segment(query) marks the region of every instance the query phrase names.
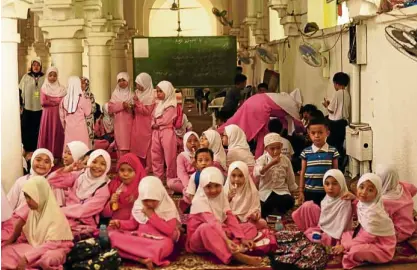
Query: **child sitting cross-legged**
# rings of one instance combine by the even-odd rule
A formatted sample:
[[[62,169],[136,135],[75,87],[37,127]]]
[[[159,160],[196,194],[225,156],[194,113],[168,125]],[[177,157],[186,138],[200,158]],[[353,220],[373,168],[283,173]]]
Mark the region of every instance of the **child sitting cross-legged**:
[[[280,135],[276,133],[269,133],[264,138],[265,149],[266,153],[257,159],[254,174],[256,177],[260,177],[259,196],[261,201],[262,213],[262,218],[272,214],[284,214],[294,206],[295,201],[291,193],[297,191],[297,186],[291,162],[285,155],[281,154],[282,144]]]
[[[256,225],[257,229],[262,229],[267,227],[267,224],[265,220],[261,218],[261,208],[259,195],[255,185],[251,179],[250,179],[248,166],[244,162],[236,161],[229,166],[228,176],[224,187],[224,191],[228,196],[229,203],[233,213],[242,223],[250,222]]]

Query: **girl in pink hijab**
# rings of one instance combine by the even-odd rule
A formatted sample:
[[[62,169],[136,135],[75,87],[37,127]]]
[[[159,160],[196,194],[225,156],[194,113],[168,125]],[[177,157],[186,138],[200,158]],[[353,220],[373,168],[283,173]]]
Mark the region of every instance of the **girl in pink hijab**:
[[[160,179],[165,179],[164,174],[168,180],[169,179],[176,178],[177,174],[176,167],[176,155],[177,157],[176,136],[174,130],[174,122],[177,116],[177,110],[176,112],[177,103],[175,95],[175,90],[172,84],[167,81],[161,81],[156,88],[156,93],[158,101],[153,113],[152,126],[153,133],[152,134],[152,143],[151,147],[152,159],[152,165],[153,173]],[[166,173],[164,173],[164,165],[166,165]]]
[[[37,148],[45,148],[51,151],[55,158],[61,157],[63,151],[64,141],[64,130],[60,121],[59,110],[59,104],[66,94],[66,90],[64,86],[59,83],[58,76],[58,71],[56,67],[50,67],[47,71],[45,80],[41,88],[41,104],[43,108]]]
[[[114,114],[114,127],[115,139],[118,151],[119,157],[124,154],[130,152],[131,134],[131,130],[133,122],[133,112],[132,110],[134,93],[130,90],[129,83],[129,76],[127,72],[120,72],[117,76],[117,83],[116,87],[113,92],[111,99],[109,103],[108,108],[109,113]]]
[[[133,99],[134,101],[134,117],[131,135],[131,152],[137,155],[140,159],[147,172],[151,172],[151,151],[152,129],[151,127],[152,123],[152,114],[155,107],[155,91],[152,83],[152,79],[150,75],[146,73],[140,73],[136,78],[136,91]]]

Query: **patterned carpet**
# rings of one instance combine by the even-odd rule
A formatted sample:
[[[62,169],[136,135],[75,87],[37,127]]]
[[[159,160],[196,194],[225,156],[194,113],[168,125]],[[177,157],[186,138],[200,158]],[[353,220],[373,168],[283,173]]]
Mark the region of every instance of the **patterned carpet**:
[[[215,270],[247,270],[251,269],[268,270],[272,269],[268,258],[264,257],[261,266],[252,266],[235,264],[225,265],[215,263],[206,257],[188,253],[183,250],[169,266],[162,268],[169,270],[198,270],[202,269]],[[395,257],[390,264],[400,264],[417,263],[417,253],[410,244],[405,242],[397,245]],[[341,256],[331,257],[331,259],[327,265],[327,269],[338,270],[342,270]],[[283,223],[286,230],[298,230],[291,218],[291,214],[289,213],[283,217]],[[126,270],[146,269],[132,262],[126,262],[121,269]],[[417,248],[417,233],[409,242]],[[178,204],[180,196],[173,195],[174,201]],[[182,222],[185,223],[187,219],[187,215],[181,215]],[[274,224],[269,224],[272,229]]]

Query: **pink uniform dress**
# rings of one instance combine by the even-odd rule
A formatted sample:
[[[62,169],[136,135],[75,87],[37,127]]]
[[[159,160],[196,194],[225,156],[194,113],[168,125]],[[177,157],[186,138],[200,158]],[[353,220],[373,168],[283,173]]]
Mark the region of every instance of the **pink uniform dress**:
[[[302,206],[292,213],[292,218],[299,229],[304,232],[305,236],[311,241],[313,240],[313,233],[317,232],[321,234],[321,244],[328,246],[335,246],[340,240],[343,233],[352,229],[352,205],[351,201],[343,200],[340,198],[348,191],[345,178],[342,172],[336,169],[332,169],[327,171],[323,178],[323,186],[326,179],[331,176],[337,180],[341,188],[340,192],[337,197],[331,197],[327,194],[321,202],[321,208],[312,201],[304,202]]]
[[[158,102],[153,114],[152,125],[153,132],[152,137],[151,153],[152,157],[152,167],[154,175],[161,179],[165,179],[164,176],[165,175],[167,179],[176,178],[176,141],[174,129],[174,121],[177,116],[175,92],[173,85],[167,81],[163,81],[158,84],[158,87],[165,93],[165,99]],[[164,174],[164,165],[166,165],[166,173]]]
[[[167,186],[175,192],[179,193],[183,193],[185,188],[187,187],[191,176],[197,169],[193,166],[192,160],[194,159],[192,149],[188,149],[186,145],[188,140],[191,135],[194,135],[198,139],[199,137],[197,133],[190,131],[185,134],[183,138],[184,151],[180,153],[177,157],[177,178],[173,178],[167,179]]]
[[[75,76],[71,76],[68,81],[68,85],[67,94],[61,102],[60,107],[60,117],[62,125],[65,131],[65,135],[64,146],[70,142],[75,141],[80,141],[88,145],[90,144],[88,131],[86,122],[85,117],[90,115],[92,108],[90,100],[85,98],[82,92],[81,86],[81,82],[80,78]]]
[[[357,205],[357,212],[359,224],[359,231],[356,236],[352,231],[343,233],[341,243],[344,248],[344,254],[342,264],[344,269],[351,269],[367,262],[374,263],[386,263],[392,260],[395,254],[396,240],[395,230],[393,222],[386,212],[383,205],[381,193],[382,189],[381,178],[375,174],[371,173],[365,173],[359,180],[357,185],[358,187],[364,182],[368,180],[375,185],[377,192],[376,198],[372,202],[364,203],[359,201]]]
[[[123,183],[119,175],[116,176],[108,185],[109,189],[110,197],[115,193],[119,193],[119,198],[117,203],[118,209],[114,210],[110,201],[107,202],[103,210],[102,215],[103,217],[108,218],[120,220],[129,220],[131,216],[133,205],[135,201],[138,197],[138,186],[140,182],[146,175],[146,173],[139,159],[134,153],[129,153],[122,156],[119,160],[117,166],[117,171],[119,171],[122,164],[127,164],[131,166],[135,172],[134,179],[127,185]]]
[[[1,224],[1,237],[2,241],[7,240],[12,234],[14,229],[14,225],[20,218],[17,212],[23,211],[28,209],[24,195],[22,191],[24,184],[28,182],[32,177],[37,176],[47,177],[50,171],[43,175],[40,175],[34,171],[33,163],[36,157],[41,154],[45,154],[50,158],[53,166],[53,156],[51,152],[46,149],[42,148],[37,150],[32,154],[31,161],[31,169],[29,174],[21,177],[16,180],[12,187],[7,194],[7,199],[13,211],[12,217]]]
[[[154,97],[155,93],[150,75],[146,73],[140,73],[136,78],[135,82],[144,88],[144,91],[136,90],[136,97],[134,101],[134,118],[132,127],[131,142],[131,152],[136,154],[140,158],[142,163],[146,168],[147,172],[151,171],[152,164],[151,159],[152,123],[152,116],[155,105],[155,101]]]
[[[97,158],[101,156],[105,159],[106,165],[105,173],[98,177],[94,177],[91,175],[90,168],[88,168],[77,177],[77,173],[68,173],[60,179],[58,177],[49,181],[50,185],[54,188],[62,188],[66,186],[71,188],[66,194],[65,206],[61,208],[61,209],[69,221],[73,233],[76,233],[82,227],[96,228],[98,223],[98,214],[102,211],[110,196],[109,190],[107,185],[108,181],[107,174],[111,166],[111,160],[109,155],[105,150],[99,149],[92,152],[87,162],[87,166],[90,167],[93,161]]]
[[[244,162],[238,161],[234,161],[229,167],[228,172],[228,176],[224,185],[224,191],[226,195],[232,190],[236,190],[236,194],[229,202],[231,209],[233,213],[238,219],[242,223],[246,223],[248,222],[255,225],[259,229],[263,229],[268,227],[266,221],[261,218],[261,210],[260,199],[258,191],[255,185],[251,179],[249,173],[248,166]],[[244,184],[240,187],[235,186],[231,181],[232,172],[236,169],[240,170],[244,176],[245,180]]]
[[[413,215],[413,198],[417,192],[417,188],[412,184],[404,182],[400,182],[398,174],[394,166],[386,165],[377,165],[376,170],[376,174],[382,178],[382,198],[385,209],[393,221],[397,238],[397,242],[403,242],[412,236],[416,229],[416,224]]]
[[[227,167],[228,166],[235,161],[240,161],[244,162],[248,166],[250,175],[252,179],[257,187],[259,186],[259,178],[254,177],[253,173],[255,165],[256,165],[255,160],[253,155],[250,151],[250,148],[247,142],[247,139],[244,132],[239,126],[232,124],[233,125],[226,126],[224,130],[225,135],[227,135],[228,139],[227,163]]]
[[[223,185],[224,177],[220,170],[214,167],[208,167],[203,170],[200,177],[200,183],[192,202],[189,218],[187,222],[187,230],[186,251],[194,253],[209,253],[213,255],[224,264],[229,264],[232,258],[232,254],[228,248],[225,239],[227,238],[238,243],[243,239],[252,239],[256,237],[257,233],[256,227],[250,223],[240,224],[236,217],[232,213],[227,199],[227,195],[222,190],[218,196],[214,198],[210,198],[205,194],[204,187],[211,183]]]
[[[45,148],[51,151],[55,157],[61,157],[63,152],[64,140],[64,130],[60,121],[59,108],[60,103],[66,94],[65,86],[60,85],[58,79],[53,83],[49,82],[48,77],[51,72],[55,72],[58,77],[58,71],[56,67],[50,67],[47,72],[45,81],[41,88],[41,99],[40,101],[43,108],[39,134],[37,148]]]
[[[245,132],[248,141],[255,139],[257,143],[255,157],[258,158],[264,153],[264,147],[263,143],[264,137],[268,132],[268,124],[270,117],[278,117],[285,129],[288,129],[290,135],[295,127],[303,129],[303,125],[299,120],[298,103],[287,93],[263,93],[261,94],[257,94],[247,99],[233,116],[224,124],[219,128],[219,133],[223,133],[225,127],[232,124],[238,125]]]
[[[131,138],[131,132],[133,121],[133,116],[132,112],[125,110],[123,106],[124,102],[130,105],[129,106],[133,105],[133,99],[134,93],[130,90],[129,86],[124,89],[117,84],[110,101],[108,107],[109,113],[114,114],[114,127],[115,139],[118,150],[120,155],[120,151],[129,152],[130,148]],[[129,81],[129,76],[127,72],[120,72],[117,76],[117,81],[124,79],[125,81]]]
[[[28,210],[19,212],[19,217],[27,223],[23,227],[23,235],[17,239],[16,243],[4,246],[2,248],[1,257],[2,255],[1,264],[2,269],[16,269],[23,258],[27,261],[25,269],[63,269],[63,263],[65,263],[66,255],[73,246],[71,230],[67,220],[61,211],[54,198],[52,191],[44,177],[35,176],[23,186],[23,191],[31,197],[38,205],[38,210]]]
[[[139,185],[139,197],[136,201],[132,211],[132,216],[130,220],[121,220],[119,230],[110,230],[109,234],[113,249],[117,248],[121,257],[127,259],[138,261],[138,259],[151,259],[154,264],[161,267],[169,265],[170,261],[166,259],[174,251],[174,244],[179,237],[179,232],[178,227],[180,220],[176,206],[166,191],[160,179],[150,176],[142,179]],[[143,211],[144,207],[142,200],[150,199],[159,201],[158,205],[150,216],[145,215]]]

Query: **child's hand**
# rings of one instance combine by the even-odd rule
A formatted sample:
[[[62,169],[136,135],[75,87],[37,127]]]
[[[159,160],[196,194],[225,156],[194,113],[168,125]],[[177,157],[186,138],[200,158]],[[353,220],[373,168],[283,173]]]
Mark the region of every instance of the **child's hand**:
[[[109,225],[110,228],[120,228],[120,221],[118,220],[110,220]]]
[[[127,102],[123,102],[123,106],[124,110],[128,111],[129,109],[129,104]]]
[[[343,253],[344,249],[345,248],[341,245],[336,245],[338,246],[333,247],[332,252],[333,250],[333,254],[338,255]]]
[[[112,203],[117,203],[119,198],[119,195],[116,191],[111,197],[110,203],[114,204]]]
[[[239,246],[232,241],[230,240],[226,240],[226,243],[229,250],[232,254],[238,253],[240,250]]]
[[[154,212],[154,210],[146,207],[144,205],[144,209],[143,207],[142,211],[149,219],[151,217]]]
[[[139,100],[137,96],[135,95],[133,98],[134,101],[138,101]]]
[[[22,256],[22,257],[19,262],[17,268],[17,270],[25,270],[27,265],[27,260],[25,256]]]
[[[259,211],[255,211],[257,212],[252,213],[250,217],[248,218],[251,219],[253,221],[257,221],[259,220],[261,216]]]
[[[330,103],[330,101],[325,98],[324,99],[324,100],[322,104],[326,109],[329,105]]]
[[[299,192],[298,201],[297,200],[298,205],[304,204],[303,203],[305,199],[304,197],[304,193],[303,192]]]
[[[229,202],[233,199],[236,194],[236,188],[232,188],[229,190],[228,197]]]
[[[352,200],[356,199],[356,196],[350,192],[345,193],[343,196],[341,196],[342,201],[343,200]]]
[[[274,165],[279,164],[280,160],[280,156],[275,157],[272,161],[274,163],[272,164],[276,164]]]
[[[251,251],[252,251],[252,250],[255,245],[253,240],[248,240],[242,239],[241,242],[242,245],[246,247]]]
[[[1,246],[1,247],[6,246],[12,244],[13,244],[13,242],[12,237],[4,241],[2,241]]]

